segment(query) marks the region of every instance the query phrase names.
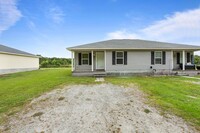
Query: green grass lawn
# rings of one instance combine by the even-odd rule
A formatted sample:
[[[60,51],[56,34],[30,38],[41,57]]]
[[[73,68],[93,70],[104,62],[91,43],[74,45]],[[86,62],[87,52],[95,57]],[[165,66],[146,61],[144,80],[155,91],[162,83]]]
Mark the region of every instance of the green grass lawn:
[[[149,99],[149,103],[157,107],[164,113],[166,112],[175,114],[183,118],[195,126],[200,129],[200,85],[191,83],[189,82],[200,82],[200,80],[196,79],[190,79],[179,77],[172,77],[164,76],[162,77],[131,77],[127,78],[119,77],[110,77],[106,78],[106,81],[114,84],[128,86],[132,84],[137,85],[140,89],[146,93]],[[2,115],[10,115],[21,109],[24,105],[34,98],[39,96],[44,93],[56,88],[61,87],[64,85],[83,84],[90,84],[94,83],[94,78],[90,77],[71,77],[71,69],[66,69],[43,69],[35,71],[18,73],[14,74],[5,75],[0,77],[0,123],[4,121],[5,117]]]
[[[63,69],[44,69],[28,72],[23,72],[19,73],[0,76],[0,123],[3,122],[3,115],[7,114],[8,115],[13,113],[17,111],[26,103],[32,99],[36,97],[37,97],[43,93],[51,90],[57,87],[64,85],[81,84],[85,84],[94,83],[94,78],[84,77],[72,77],[71,74],[71,70],[62,68]]]
[[[183,118],[190,123],[195,126],[199,129],[200,125],[200,85],[190,83],[190,81],[198,81],[194,79],[190,79],[179,77],[171,77],[165,76],[163,77],[135,77],[125,78],[119,77],[111,78],[107,78],[107,81],[112,83],[114,84],[128,86],[132,84],[134,84],[138,86],[141,90],[148,94],[148,98],[150,99],[149,103],[160,108],[163,113],[170,113],[170,112],[179,116]]]

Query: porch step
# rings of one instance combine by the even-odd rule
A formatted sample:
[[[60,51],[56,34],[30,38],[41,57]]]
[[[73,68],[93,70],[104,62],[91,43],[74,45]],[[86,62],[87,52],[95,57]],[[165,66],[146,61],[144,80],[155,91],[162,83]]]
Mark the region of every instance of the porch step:
[[[178,73],[177,76],[189,76],[189,74],[185,73]]]
[[[174,73],[176,74],[174,75],[181,76],[189,76],[189,74],[183,71],[178,71]]]
[[[94,74],[92,75],[96,78],[105,77],[108,75],[105,73],[96,73],[98,74]]]
[[[95,72],[87,71],[75,71],[71,73],[73,74],[71,75],[76,76],[84,76],[97,77],[103,77],[107,76],[107,73],[104,71],[93,71]]]

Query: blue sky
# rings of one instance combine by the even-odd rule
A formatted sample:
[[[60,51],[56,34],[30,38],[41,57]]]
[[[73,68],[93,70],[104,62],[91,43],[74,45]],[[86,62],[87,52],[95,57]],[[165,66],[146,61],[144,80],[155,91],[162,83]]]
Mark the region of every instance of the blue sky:
[[[41,54],[42,56],[55,57],[70,57],[70,52],[66,50],[66,47],[93,42],[109,39],[144,39],[170,42],[183,43],[200,46],[200,0],[0,0],[0,44],[2,44],[36,54]]]

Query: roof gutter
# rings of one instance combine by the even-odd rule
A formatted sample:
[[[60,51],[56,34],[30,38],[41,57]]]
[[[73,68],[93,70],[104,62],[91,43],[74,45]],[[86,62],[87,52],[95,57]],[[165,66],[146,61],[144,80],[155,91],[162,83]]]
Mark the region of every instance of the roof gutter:
[[[196,51],[200,50],[200,48],[67,48],[67,50],[71,51],[86,50],[192,50]]]
[[[20,54],[7,52],[0,51],[0,54],[5,54],[12,55],[23,56],[27,57],[40,58],[40,56],[32,55]]]

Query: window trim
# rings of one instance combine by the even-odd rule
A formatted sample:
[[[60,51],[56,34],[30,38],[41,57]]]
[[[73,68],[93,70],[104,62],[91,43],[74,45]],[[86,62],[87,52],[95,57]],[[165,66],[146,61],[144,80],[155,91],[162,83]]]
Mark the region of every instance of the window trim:
[[[162,65],[162,62],[163,58],[162,60],[163,56],[163,52],[161,51],[155,51],[154,54],[154,64],[161,65]],[[156,57],[156,53],[159,52],[161,53],[161,57]],[[156,63],[156,59],[161,59],[161,63],[160,64]]]
[[[116,51],[116,55],[115,59],[116,65],[124,65],[124,51]],[[118,64],[117,61],[117,59],[122,59],[123,61],[123,63],[122,64]],[[123,53],[123,57],[117,57],[117,53],[118,53],[121,52]]]
[[[89,59],[89,53],[87,53],[83,52],[85,53],[80,53],[82,54],[81,59],[81,61],[82,65],[89,65]],[[83,58],[83,55],[86,54],[88,55],[88,57],[87,58]],[[83,61],[83,60],[87,60],[88,62],[87,64],[84,64]]]

